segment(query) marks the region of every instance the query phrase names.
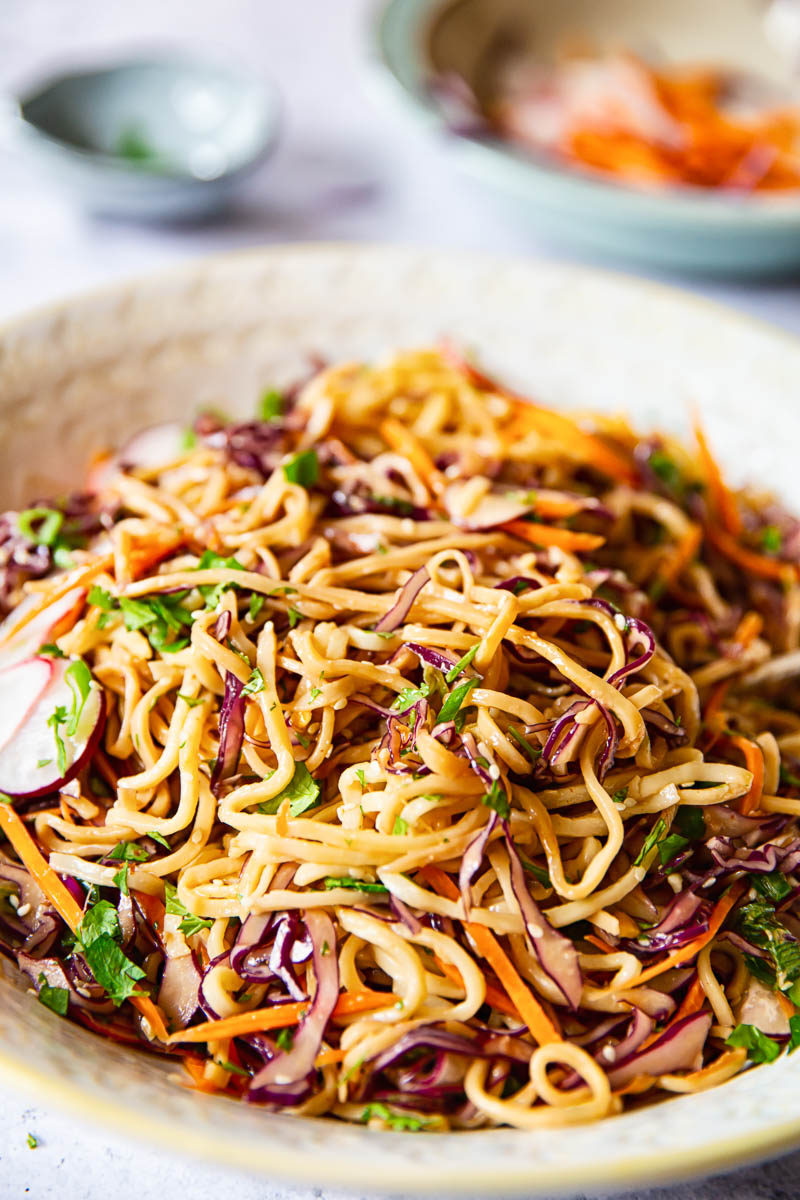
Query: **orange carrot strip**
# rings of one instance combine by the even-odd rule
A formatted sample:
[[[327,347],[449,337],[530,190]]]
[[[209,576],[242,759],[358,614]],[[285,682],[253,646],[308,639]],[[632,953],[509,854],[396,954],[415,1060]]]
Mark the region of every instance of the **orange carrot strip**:
[[[674,548],[659,569],[659,577],[664,583],[669,584],[673,583],[698,552],[702,541],[702,531],[699,525],[691,524],[685,535],[677,542]]]
[[[640,975],[629,981],[621,989],[616,985],[608,985],[601,990],[606,993],[638,987],[670,969],[680,966],[691,959],[713,939],[731,910],[740,897],[746,885],[742,879],[718,900],[710,916],[708,930],[689,943],[667,955],[665,958],[642,971]]]
[[[480,390],[504,397],[515,402],[516,423],[524,431],[533,430],[541,435],[558,441],[597,470],[632,486],[636,484],[636,474],[632,466],[600,439],[581,430],[575,421],[563,414],[540,407],[519,394],[501,385],[463,358],[450,342],[443,342],[440,348],[442,355],[454,368],[464,374],[471,384]]]
[[[739,566],[761,578],[782,581],[790,581],[798,578],[798,568],[794,565],[764,556],[743,546],[726,531],[709,525],[705,531],[706,538],[714,548]]]
[[[607,954],[615,952],[613,947],[598,936],[591,933],[585,935],[584,939],[592,944],[603,953]]]
[[[486,983],[486,1000],[494,1009],[520,1020],[520,1015],[516,1008],[501,989],[495,987],[490,983]],[[461,974],[455,966],[436,957],[436,963],[445,975],[452,981],[463,986],[463,980]]]
[[[715,686],[706,704],[703,714],[704,723],[710,727],[714,728],[721,722],[721,709],[728,691],[731,685],[732,680],[730,678],[721,681]]]
[[[38,604],[32,606],[20,616],[5,635],[4,643],[13,637],[31,621],[52,604],[72,590],[87,583],[97,575],[113,565],[113,556],[107,555],[99,558],[64,575],[57,586],[42,595]]]
[[[440,472],[436,467],[429,454],[410,430],[394,418],[386,418],[380,425],[381,436],[396,452],[410,461],[416,473],[434,495],[440,495],[447,483]]]
[[[752,611],[747,611],[738,624],[733,636],[733,641],[744,649],[762,632],[764,622],[762,617],[759,613]]]
[[[133,1004],[148,1023],[153,1033],[158,1040],[167,1043],[169,1036],[161,1011],[149,996],[133,994],[130,999]]]
[[[205,1068],[206,1060],[198,1056],[186,1055],[183,1060],[184,1067],[192,1078],[192,1086],[197,1090],[209,1093],[215,1093],[222,1090],[216,1083],[205,1077]]]
[[[83,910],[55,872],[51,868],[31,837],[23,821],[9,804],[1,804],[0,809],[0,826],[22,862],[41,889],[45,893],[68,926],[76,933],[83,917]],[[133,994],[130,1000],[149,1023],[154,1034],[159,1040],[166,1042],[169,1036],[161,1012],[149,997],[141,994]]]
[[[0,807],[0,827],[22,862],[38,885],[50,900],[62,918],[72,930],[76,931],[81,922],[83,915],[82,909],[64,884],[40,852],[23,821],[9,803],[2,803]]]
[[[464,921],[464,926],[482,957],[489,963],[535,1040],[541,1045],[561,1041],[561,1035],[537,999],[518,974],[515,967],[490,930],[484,926]],[[423,868],[421,874],[438,892],[452,899],[458,899],[458,888],[440,868],[430,865]]]
[[[705,993],[700,980],[699,976],[696,976],[689,988],[671,1023],[676,1023],[686,1017],[700,1011],[705,1001]]]
[[[741,751],[745,758],[747,769],[752,773],[753,779],[750,787],[739,803],[739,811],[746,816],[758,807],[763,793],[764,773],[764,760],[763,753],[759,745],[747,738],[738,735],[730,738],[730,742]]]
[[[168,1037],[168,1042],[201,1042],[245,1035],[298,1024],[309,1005],[308,1001],[284,1004],[265,1009],[259,1009],[204,1023],[172,1034]],[[392,1002],[391,994],[369,991],[341,994],[334,1010],[334,1017],[385,1007]]]
[[[707,480],[712,507],[719,517],[725,531],[734,537],[738,537],[742,530],[742,520],[735,498],[726,485],[719,467],[711,452],[704,432],[699,421],[699,417],[695,417],[694,430],[700,453],[700,458]]]
[[[569,552],[588,551],[596,549],[604,544],[605,540],[602,536],[521,520],[515,520],[504,523],[500,528],[524,540],[541,547],[557,547]]]
[[[134,891],[134,895],[137,902],[141,908],[147,920],[159,933],[163,927],[163,921],[165,913],[165,906],[163,901],[157,897],[141,891]]]
[[[345,1057],[347,1052],[344,1050],[328,1049],[320,1052],[317,1056],[314,1063],[315,1067],[319,1068],[324,1066],[341,1062]]]
[[[526,431],[534,431],[544,438],[555,440],[564,446],[570,454],[577,457],[599,472],[630,486],[636,485],[636,473],[628,462],[596,436],[583,431],[574,420],[564,415],[522,401],[517,409],[517,425]]]

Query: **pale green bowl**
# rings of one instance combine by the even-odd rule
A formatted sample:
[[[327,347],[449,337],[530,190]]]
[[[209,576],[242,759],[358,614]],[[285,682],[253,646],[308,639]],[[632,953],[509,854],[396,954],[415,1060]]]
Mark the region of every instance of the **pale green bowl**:
[[[255,168],[271,150],[278,132],[279,108],[276,93],[261,82],[225,66],[178,57],[161,57],[120,63],[102,69],[80,70],[50,78],[30,88],[18,101],[15,128],[19,143],[35,158],[55,184],[71,193],[83,207],[97,213],[157,220],[205,216],[224,205],[241,179]]]
[[[768,42],[763,27],[763,6],[752,0],[596,0],[460,0],[445,5],[439,0],[388,0],[376,27],[376,52],[389,93],[440,137],[457,166],[484,182],[515,208],[515,217],[527,222],[534,234],[581,251],[652,267],[733,277],[781,275],[800,270],[800,195],[725,197],[695,189],[646,191],[596,179],[542,159],[537,161],[501,143],[449,135],[428,88],[432,77],[440,71],[456,71],[480,94],[485,94],[496,46],[510,35],[538,57],[548,59],[569,34],[579,33],[600,49],[627,47],[677,62],[704,63],[745,70],[789,90],[794,87],[786,63]]]

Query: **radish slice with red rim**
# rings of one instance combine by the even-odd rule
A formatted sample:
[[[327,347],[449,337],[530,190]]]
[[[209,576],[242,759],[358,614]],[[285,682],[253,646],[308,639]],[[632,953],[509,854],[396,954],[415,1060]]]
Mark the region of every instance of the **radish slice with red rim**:
[[[26,611],[39,603],[39,596],[33,595],[25,598],[0,626],[0,670],[16,663],[34,658],[43,645],[51,643],[71,626],[72,621],[83,606],[87,590],[79,587],[73,589],[45,609],[4,642],[5,632],[13,630]]]
[[[53,661],[45,658],[33,658],[13,665],[0,672],[0,750],[4,747],[16,734],[47,689],[51,681],[53,673]]]
[[[16,704],[20,686],[19,673],[22,669],[41,672],[40,662],[52,673],[49,681],[0,749],[0,790],[12,797],[33,797],[54,791],[78,772],[93,752],[102,729],[105,712],[105,702],[101,687],[90,675],[84,663],[78,659],[34,659],[13,670],[0,671],[0,714]]]

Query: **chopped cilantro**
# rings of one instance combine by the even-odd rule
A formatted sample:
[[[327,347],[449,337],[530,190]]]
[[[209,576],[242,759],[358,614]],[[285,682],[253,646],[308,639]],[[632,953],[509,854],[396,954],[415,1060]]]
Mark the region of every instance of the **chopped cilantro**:
[[[17,525],[20,535],[33,544],[51,547],[55,544],[64,521],[64,514],[57,510],[45,507],[35,507],[21,511],[17,517]]]
[[[38,1148],[38,1140],[34,1134],[28,1132],[26,1139],[27,1144],[28,1148],[32,1150]]]
[[[39,647],[38,654],[56,658],[64,658],[66,657],[59,647],[53,643],[46,643]]]
[[[626,786],[614,792],[612,798],[613,802],[619,805],[624,804],[628,796],[628,787]]]
[[[106,857],[115,860],[125,862],[143,862],[148,860],[149,856],[146,850],[137,844],[132,842],[123,841],[118,843],[114,847]]]
[[[184,451],[190,451],[196,446],[197,440],[197,436],[194,430],[189,427],[182,432],[180,439],[180,449]]]
[[[395,1131],[419,1131],[426,1127],[430,1122],[422,1118],[392,1112],[385,1104],[378,1102],[373,1102],[364,1109],[360,1118],[361,1122],[366,1123],[373,1119],[377,1119],[382,1121]]]
[[[118,1007],[136,991],[136,983],[145,977],[145,972],[129,959],[125,955],[115,940],[107,933],[101,933],[88,946],[84,946],[84,956],[95,979],[106,991],[113,1003]]]
[[[678,833],[674,833],[667,836],[658,843],[658,851],[660,860],[662,865],[666,865],[679,854],[689,844],[689,840]]]
[[[288,796],[290,802],[289,810],[291,816],[296,817],[313,807],[318,803],[321,791],[320,786],[310,773],[304,762],[297,762],[292,779],[280,793],[268,801],[259,805],[258,811],[267,815],[271,815],[277,813],[281,805]]]
[[[388,894],[388,888],[381,883],[364,881],[353,878],[349,876],[343,877],[325,877],[323,882],[326,890],[332,890],[336,888],[346,888],[367,893],[384,894]]]
[[[482,797],[482,804],[493,809],[500,817],[504,819],[508,818],[510,811],[509,801],[506,792],[500,785],[498,780],[493,780],[489,792]]]
[[[678,808],[673,821],[673,827],[685,838],[691,841],[705,838],[705,820],[702,808],[689,805],[683,805]]]
[[[364,791],[366,787],[366,780],[365,773],[363,769],[358,769],[356,772],[357,777],[361,785],[362,791]]]
[[[281,1051],[288,1052],[293,1048],[295,1032],[293,1028],[289,1027],[284,1027],[278,1031],[275,1041],[277,1046]]]
[[[407,711],[420,701],[428,697],[431,691],[430,687],[427,683],[423,683],[419,688],[405,688],[401,690],[392,704],[392,708],[401,713]]]
[[[63,706],[57,706],[55,710],[47,720],[47,725],[52,728],[56,749],[57,765],[58,771],[61,776],[65,774],[67,769],[66,748],[64,741],[59,731],[59,727],[67,722],[67,709]]]
[[[279,420],[283,414],[284,406],[284,398],[276,389],[269,389],[264,392],[260,398],[258,408],[258,416],[261,421],[268,422],[273,422]]]
[[[800,1044],[800,1014],[796,1014],[789,1018],[790,1036],[788,1044],[788,1053],[792,1053]]]
[[[241,1067],[234,1064],[227,1060],[217,1062],[221,1068],[230,1073],[247,1078],[251,1077],[250,1072]]]
[[[40,1003],[59,1015],[64,1016],[68,1012],[69,996],[68,989],[49,985],[44,974],[40,973],[38,980],[39,984],[38,999]]]
[[[165,837],[160,833],[156,831],[150,831],[146,836],[171,851],[171,846]]]
[[[184,701],[190,709],[198,706],[204,702],[203,697],[191,697],[179,692],[177,694],[177,698]]]
[[[310,699],[313,700],[317,699],[321,693],[321,689],[318,687],[312,687],[310,694]]]
[[[778,918],[772,905],[762,898],[743,906],[738,915],[737,926],[743,937],[766,952],[776,974],[777,986],[783,991],[789,984],[800,980],[800,943],[794,940],[789,932]]]
[[[469,693],[480,681],[476,678],[471,678],[460,684],[448,694],[439,712],[437,720],[442,723],[456,720],[457,715],[461,715],[463,724],[463,716],[460,711]]]
[[[748,1059],[755,1064],[774,1061],[780,1055],[780,1047],[778,1043],[763,1033],[753,1025],[739,1023],[726,1040],[726,1045],[735,1048],[739,1047],[744,1048],[748,1051]]]
[[[453,684],[458,677],[472,662],[480,649],[481,643],[477,641],[466,653],[445,675],[446,683]]]
[[[109,611],[113,609],[115,601],[111,593],[99,586],[95,584],[91,588],[88,594],[88,603],[93,606],[97,607],[104,611]]]
[[[307,489],[312,487],[317,483],[319,476],[319,463],[316,451],[312,448],[298,452],[283,465],[284,476],[289,482],[297,484]]]
[[[784,899],[792,890],[792,886],[780,871],[776,871],[769,873],[751,875],[751,883],[755,890],[763,897],[774,904]]]
[[[257,666],[252,672],[247,682],[242,690],[242,695],[254,695],[264,690],[265,684],[262,673]]]
[[[298,609],[293,606],[289,606],[287,612],[290,628],[294,628],[305,617]]]
[[[67,668],[64,674],[64,678],[72,692],[72,702],[65,732],[68,737],[74,737],[77,732],[81,716],[90,692],[92,681],[92,675],[83,659],[76,659]]]
[[[202,918],[191,913],[178,898],[176,887],[165,880],[164,886],[165,892],[165,912],[175,915],[179,915],[183,918],[180,923],[179,931],[190,937],[203,929],[211,928],[214,922],[212,918]]]
[[[181,604],[187,592],[173,594],[155,595],[134,600],[123,596],[118,602],[122,612],[126,629],[134,631],[142,630],[155,651],[173,653],[186,647],[189,643],[188,637],[175,637],[192,624],[193,614]]]
[[[195,570],[220,569],[243,571],[247,569],[234,557],[226,558],[206,549],[199,560]],[[234,582],[225,582],[213,585],[199,585],[197,589],[204,598],[207,608],[213,609],[217,607],[221,597],[226,591],[238,589],[239,585]]]
[[[761,545],[763,549],[769,553],[776,554],[780,552],[782,545],[782,537],[781,532],[777,526],[773,525],[767,525],[761,532]]]
[[[642,847],[632,865],[636,867],[641,865],[650,852],[657,844],[666,832],[666,824],[663,818],[660,818],[647,837]]]
[[[408,833],[408,824],[404,819],[399,816],[395,818],[393,829],[392,831],[393,835],[404,835]]]
[[[248,617],[251,622],[255,621],[260,613],[265,601],[265,597],[261,593],[252,592],[250,598],[248,608]]]
[[[123,895],[129,896],[128,867],[127,862],[113,876],[113,881]]]
[[[542,748],[537,745],[531,745],[514,726],[509,726],[507,731],[522,750],[526,754],[533,764],[536,764],[541,757],[542,753]]]

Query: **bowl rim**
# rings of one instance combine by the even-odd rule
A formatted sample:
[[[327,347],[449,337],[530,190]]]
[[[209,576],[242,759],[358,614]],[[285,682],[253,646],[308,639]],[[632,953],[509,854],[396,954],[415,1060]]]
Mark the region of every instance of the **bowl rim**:
[[[258,75],[233,63],[206,55],[198,55],[176,48],[158,47],[150,51],[144,48],[98,60],[91,58],[76,62],[68,68],[39,68],[18,85],[9,97],[10,116],[19,134],[30,143],[43,143],[65,158],[79,161],[86,166],[138,180],[149,180],[156,186],[159,181],[201,187],[212,186],[247,172],[266,159],[275,147],[283,120],[284,107],[279,87],[272,79]],[[259,102],[262,128],[257,145],[244,157],[218,175],[207,179],[169,165],[153,169],[120,155],[71,142],[50,132],[26,115],[26,107],[59,85],[72,80],[108,77],[125,70],[151,66],[179,69],[189,67],[229,78],[248,87]]]
[[[404,1156],[400,1186],[403,1193],[421,1195],[435,1191],[472,1195],[530,1195],[561,1194],[586,1189],[592,1192],[679,1181],[767,1159],[800,1144],[800,1116],[741,1136],[712,1135],[700,1146],[683,1153],[679,1163],[668,1151],[626,1150],[611,1162],[600,1165],[576,1162],[567,1166],[512,1162],[505,1165],[495,1157],[484,1166],[472,1159],[462,1167],[451,1162],[432,1176],[431,1168]],[[77,1114],[139,1141],[158,1145],[179,1154],[304,1184],[339,1186],[374,1194],[395,1193],[375,1180],[365,1178],[355,1156],[340,1151],[325,1155],[323,1163],[272,1140],[266,1148],[255,1140],[212,1139],[180,1117],[158,1110],[151,1113],[108,1093],[101,1097],[25,1062],[21,1051],[4,1041],[0,1030],[0,1075],[38,1099],[72,1115]],[[376,243],[311,242],[248,248],[185,260],[168,268],[119,279],[31,309],[0,322],[0,344],[25,333],[26,328],[67,318],[74,306],[114,301],[129,288],[145,287],[152,290],[237,264],[293,258],[385,255],[397,260],[416,252],[430,255],[430,248]],[[800,339],[793,333],[677,287],[610,270],[572,264],[522,262],[518,256],[447,250],[435,252],[443,265],[523,266],[530,271],[554,272],[578,283],[581,279],[623,284],[639,293],[676,302],[722,320],[730,328],[748,329],[769,338],[800,358]],[[492,1130],[468,1134],[432,1134],[441,1138],[490,1137]],[[368,1132],[374,1141],[396,1139],[393,1133]],[[321,1118],[305,1118],[321,1127]]]
[[[623,182],[584,172],[544,157],[538,158],[497,139],[481,139],[451,134],[424,87],[415,86],[404,77],[408,67],[424,75],[427,69],[424,50],[427,31],[444,10],[462,4],[465,0],[383,0],[375,14],[368,32],[374,65],[373,80],[386,99],[412,115],[430,131],[446,137],[449,152],[473,175],[496,182],[498,171],[502,171],[513,189],[527,194],[557,187],[560,200],[567,194],[604,211],[613,210],[617,217],[631,216],[643,221],[680,221],[707,231],[751,231],[800,224],[800,188],[777,194],[720,195],[718,190],[687,187],[661,190],[631,187]]]

